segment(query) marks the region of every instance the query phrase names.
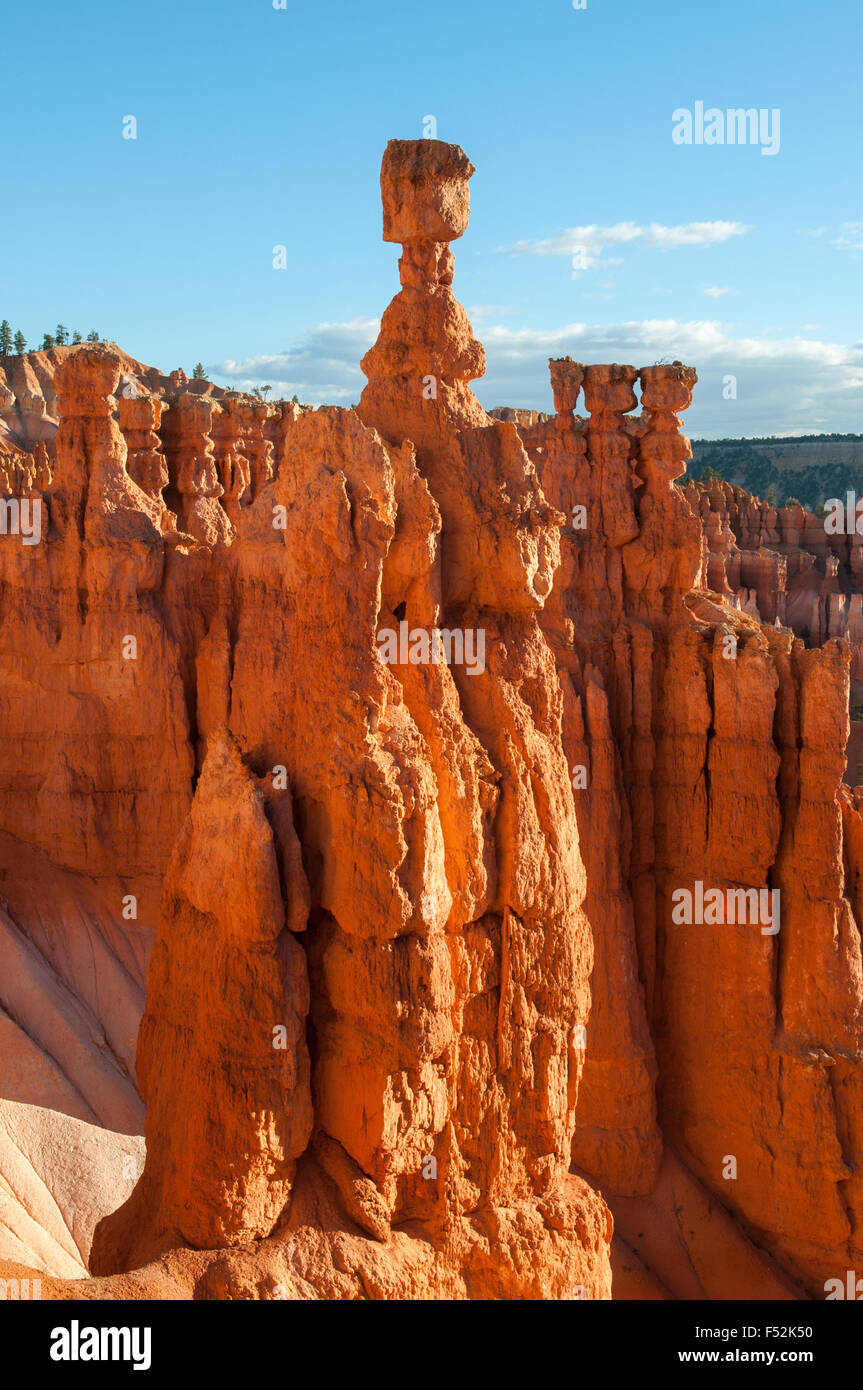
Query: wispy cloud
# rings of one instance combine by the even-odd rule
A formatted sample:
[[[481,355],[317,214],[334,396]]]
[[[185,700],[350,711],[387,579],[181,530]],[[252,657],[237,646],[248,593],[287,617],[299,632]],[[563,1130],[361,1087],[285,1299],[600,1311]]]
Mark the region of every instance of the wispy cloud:
[[[729,293],[729,287],[707,287],[704,292],[706,295],[712,298],[717,299]]]
[[[296,346],[281,353],[257,356],[240,361],[228,360],[213,366],[212,373],[219,383],[240,390],[250,391],[256,386],[266,382],[273,386],[272,398],[286,398],[295,394],[309,404],[355,402],[366,382],[359,365],[360,359],[376,339],[380,325],[380,319],[368,318],[341,323],[321,323],[312,328]]]
[[[571,256],[573,273],[577,274],[598,264],[608,265],[620,262],[603,254],[608,248],[635,244],[654,249],[671,250],[686,246],[705,246],[721,244],[750,230],[749,226],[737,221],[716,220],[692,222],[667,226],[656,222],[643,225],[628,220],[607,226],[592,224],[571,228],[551,238],[536,240],[522,240],[512,245],[496,248],[500,253],[512,255]]]
[[[501,315],[509,312],[509,306],[492,304],[490,305],[471,305],[467,306],[467,311],[471,320],[478,321],[484,319],[496,314]]]
[[[482,332],[488,359],[487,377],[473,386],[486,408],[504,404],[548,411],[552,408],[547,358],[569,355],[583,362],[631,362],[636,368],[661,360],[679,359],[696,367],[699,377],[692,406],[685,418],[686,431],[694,435],[735,436],[828,430],[858,431],[863,413],[863,344],[847,345],[807,337],[735,336],[722,321],[657,319],[604,324],[574,323],[540,332],[488,325]],[[728,376],[736,377],[737,398],[727,399],[722,389]]]
[[[831,244],[841,250],[863,250],[863,222],[848,222],[841,225],[839,230],[840,234]]]

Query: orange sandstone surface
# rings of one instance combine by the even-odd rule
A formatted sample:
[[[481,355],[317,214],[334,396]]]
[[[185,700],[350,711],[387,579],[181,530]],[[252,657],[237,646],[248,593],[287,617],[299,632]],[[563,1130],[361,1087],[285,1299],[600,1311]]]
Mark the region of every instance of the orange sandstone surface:
[[[362,365],[369,380],[356,410],[263,402],[150,369],[103,343],[5,359],[0,392],[0,486],[41,509],[40,542],[0,536],[0,593],[0,1277],[42,1277],[45,1298],[382,1299],[808,1299],[863,1258],[863,963],[863,792],[844,787],[853,633],[829,625],[802,633],[806,589],[754,535],[751,499],[674,486],[691,451],[679,423],[697,381],[691,367],[550,363],[555,415],[484,411],[471,389],[485,356],[454,293],[451,243],[467,229],[471,164],[460,147],[427,140],[389,143],[381,170],[384,239],[401,243],[400,288]],[[738,903],[773,901],[774,919],[680,921],[679,893],[699,885]],[[787,556],[802,551],[786,524]]]

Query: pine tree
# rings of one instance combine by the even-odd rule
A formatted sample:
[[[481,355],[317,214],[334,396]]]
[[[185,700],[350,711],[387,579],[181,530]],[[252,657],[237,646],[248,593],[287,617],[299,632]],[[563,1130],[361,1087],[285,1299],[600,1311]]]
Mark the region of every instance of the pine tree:
[[[56,339],[51,335],[47,333],[44,334],[41,346],[41,350],[44,350],[52,348],[56,346]]]
[[[90,343],[98,343],[100,339],[98,332],[95,330],[91,330],[87,336],[86,341]]]
[[[79,331],[75,330],[72,334],[71,342],[74,344],[78,344],[82,342],[82,336]]]
[[[14,344],[15,352],[20,356],[24,354],[27,345],[27,341],[20,329],[15,333],[14,340]]]
[[[8,321],[4,319],[0,324],[0,356],[10,355],[12,349],[13,339],[10,325]]]
[[[206,374],[202,363],[198,362],[195,366],[193,372],[193,379],[206,379]]]
[[[68,331],[64,325],[58,323],[55,333],[55,342],[57,346],[68,345]]]

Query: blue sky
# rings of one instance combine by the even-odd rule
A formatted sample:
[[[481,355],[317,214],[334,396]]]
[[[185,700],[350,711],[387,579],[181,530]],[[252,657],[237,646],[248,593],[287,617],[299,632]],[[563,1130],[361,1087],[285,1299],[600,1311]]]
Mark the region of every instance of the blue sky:
[[[546,358],[567,353],[582,360],[646,363],[679,357],[697,367],[701,379],[686,424],[691,435],[863,431],[863,213],[859,115],[861,15],[858,0],[699,0],[589,0],[581,11],[568,0],[441,0],[433,4],[287,0],[283,11],[268,0],[152,0],[147,6],[48,2],[7,8],[3,18],[5,130],[0,229],[0,312],[35,345],[59,321],[84,333],[94,327],[147,364],[190,371],[197,360],[224,386],[263,383],[315,403],[357,401],[364,381],[357,365],[397,284],[398,248],[382,243],[378,176],[386,139],[421,137],[425,116],[436,117],[438,138],[461,143],[475,165],[470,230],[455,244],[455,288],[488,352],[488,372],[474,387],[484,404],[551,408]],[[758,145],[675,144],[672,116],[700,101],[707,108],[779,109],[779,151],[765,156]],[[273,269],[273,246],[287,247],[287,270]],[[121,138],[127,115],[137,118],[137,139]],[[736,398],[722,384],[735,376]]]

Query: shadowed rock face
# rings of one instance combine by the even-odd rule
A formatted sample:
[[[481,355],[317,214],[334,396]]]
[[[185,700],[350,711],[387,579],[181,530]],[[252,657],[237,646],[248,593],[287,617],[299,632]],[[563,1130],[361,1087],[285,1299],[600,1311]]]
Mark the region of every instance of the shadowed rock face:
[[[52,467],[38,479],[47,513],[39,546],[0,539],[5,625],[0,661],[0,870],[3,876],[0,950],[28,967],[0,979],[0,1095],[130,1133],[146,1101],[146,1165],[130,1196],[111,1179],[117,1145],[101,1146],[87,1297],[350,1298],[803,1297],[860,1255],[861,860],[863,821],[856,797],[840,791],[847,720],[849,649],[835,642],[813,652],[709,590],[702,519],[674,483],[691,451],[679,425],[697,380],[691,367],[551,362],[555,416],[490,418],[470,390],[485,357],[454,294],[451,242],[466,230],[471,163],[457,145],[391,141],[382,164],[384,239],[402,243],[401,289],[383,316],[358,411],[257,403],[151,373],[103,345],[66,351],[53,376],[61,419]],[[674,894],[698,880],[712,888],[780,890],[782,929],[675,922]],[[54,1296],[76,1295],[74,1255],[44,1262]],[[38,863],[54,889],[45,905],[33,875]],[[27,1067],[16,1064],[26,1015]]]
[[[848,526],[846,493],[839,499],[843,514],[818,516],[800,506],[778,507],[758,500],[732,484],[717,479],[707,483],[688,482],[684,494],[701,519],[704,532],[706,583],[760,621],[787,626],[809,646],[820,646],[835,636],[847,640],[851,648],[852,703],[859,704],[863,689],[863,537],[855,529],[855,515]],[[849,771],[848,781],[856,781],[857,762]]]

